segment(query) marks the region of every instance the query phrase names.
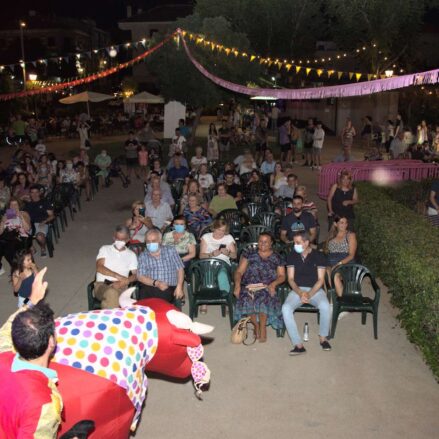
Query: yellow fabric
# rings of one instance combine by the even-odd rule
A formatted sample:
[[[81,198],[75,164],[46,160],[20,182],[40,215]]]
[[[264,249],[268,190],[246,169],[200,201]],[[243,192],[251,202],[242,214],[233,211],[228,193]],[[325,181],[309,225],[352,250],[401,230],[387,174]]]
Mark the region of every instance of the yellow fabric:
[[[51,402],[42,406],[40,418],[34,435],[34,439],[56,439],[58,430],[61,420],[61,414],[63,407],[62,399],[55,384],[50,380],[48,380],[48,386],[51,390]]]
[[[11,351],[15,353],[16,352],[13,346],[11,334],[12,323],[16,315],[22,312],[27,310],[28,308],[27,306],[23,306],[10,316],[3,326],[0,329],[0,353],[7,352]]]

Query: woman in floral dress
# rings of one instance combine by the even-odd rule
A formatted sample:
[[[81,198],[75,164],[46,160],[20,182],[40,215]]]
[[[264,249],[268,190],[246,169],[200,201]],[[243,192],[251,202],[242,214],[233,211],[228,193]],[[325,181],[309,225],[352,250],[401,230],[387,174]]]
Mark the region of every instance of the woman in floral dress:
[[[276,287],[285,282],[285,263],[282,257],[272,250],[273,238],[269,232],[262,232],[259,237],[257,250],[244,251],[241,257],[239,265],[235,273],[235,287],[234,294],[237,298],[234,317],[237,321],[244,316],[250,316],[256,328],[256,335],[260,342],[265,342],[267,337],[266,326],[270,325],[275,329],[281,329],[283,325],[280,301],[276,294]]]

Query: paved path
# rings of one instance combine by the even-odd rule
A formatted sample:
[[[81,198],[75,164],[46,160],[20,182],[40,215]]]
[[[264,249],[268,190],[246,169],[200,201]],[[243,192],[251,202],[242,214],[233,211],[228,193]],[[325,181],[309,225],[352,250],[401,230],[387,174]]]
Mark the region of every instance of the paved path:
[[[373,340],[371,319],[362,327],[359,315],[350,315],[339,322],[332,352],[322,352],[318,344],[316,316],[312,314],[298,315],[299,328],[308,320],[311,334],[307,347],[308,353],[300,357],[288,357],[290,346],[288,338],[278,339],[270,329],[268,343],[247,347],[230,345],[228,319],[221,318],[219,309],[212,307],[200,320],[216,326],[206,347],[205,360],[212,372],[212,383],[202,403],[194,397],[191,383],[179,384],[155,378],[150,379],[149,392],[136,438],[185,439],[190,437],[210,439],[247,438],[343,438],[437,438],[439,429],[439,392],[437,384],[414,346],[410,344],[394,317],[395,311],[388,302],[388,296],[384,292],[379,317],[379,340]],[[47,264],[50,288],[48,299],[57,315],[87,309],[86,285],[93,278],[95,258],[100,245],[111,242],[112,228],[128,216],[131,202],[142,195],[141,185],[137,182],[128,189],[123,189],[118,181],[112,187],[98,193],[94,202],[86,203],[74,222],[70,223],[55,250],[55,258],[42,260],[38,256],[37,264],[41,267]],[[0,322],[4,320],[16,307],[6,275],[0,278]],[[309,169],[297,168],[298,175],[309,187],[310,195],[316,191],[315,175]]]

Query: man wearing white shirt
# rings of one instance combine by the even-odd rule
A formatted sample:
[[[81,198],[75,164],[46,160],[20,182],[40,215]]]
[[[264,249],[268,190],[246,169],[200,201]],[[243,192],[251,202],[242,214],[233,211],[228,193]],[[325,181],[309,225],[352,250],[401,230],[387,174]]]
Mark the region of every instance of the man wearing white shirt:
[[[181,135],[179,127],[175,129],[175,134],[172,138],[172,142],[169,149],[169,157],[173,157],[177,152],[184,154],[184,150],[186,145],[187,140],[186,139],[183,135]]]
[[[322,127],[322,123],[320,121],[316,123],[316,127],[313,134],[313,165],[319,169],[321,168],[321,151],[322,151],[325,134],[325,132]]]
[[[260,170],[263,175],[271,174],[275,171],[274,170],[276,163],[274,159],[272,151],[268,148],[265,153],[265,160],[262,162]]]
[[[96,261],[96,281],[94,285],[94,296],[98,299],[102,301],[101,308],[115,308],[119,306],[119,296],[128,286],[132,282],[136,281],[137,265],[137,257],[135,253],[126,247],[126,243],[130,240],[129,230],[124,226],[118,226],[115,231],[114,238],[114,243],[110,245],[105,245],[100,248]]]

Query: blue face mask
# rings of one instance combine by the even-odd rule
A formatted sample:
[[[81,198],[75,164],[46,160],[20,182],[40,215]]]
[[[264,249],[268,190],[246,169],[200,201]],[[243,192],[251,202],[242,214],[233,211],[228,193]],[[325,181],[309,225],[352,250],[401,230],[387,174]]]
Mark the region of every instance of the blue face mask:
[[[299,254],[303,253],[304,249],[302,244],[294,244],[294,250]]]
[[[179,233],[183,233],[185,230],[185,225],[179,224],[175,224],[174,227],[175,232]]]
[[[148,243],[146,246],[148,251],[154,253],[152,252],[157,252],[159,248],[159,243]]]

